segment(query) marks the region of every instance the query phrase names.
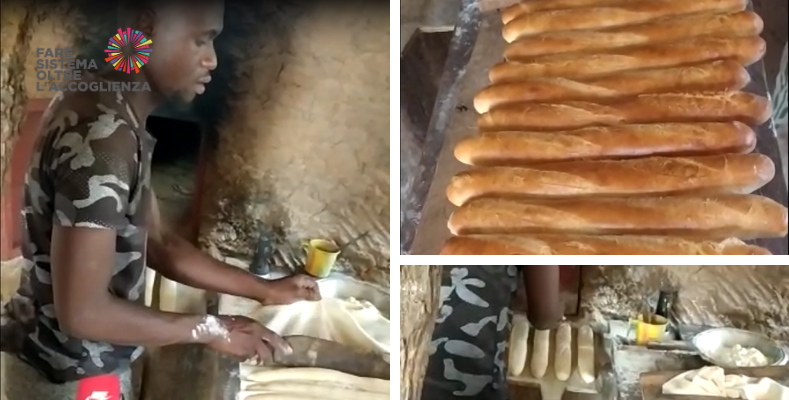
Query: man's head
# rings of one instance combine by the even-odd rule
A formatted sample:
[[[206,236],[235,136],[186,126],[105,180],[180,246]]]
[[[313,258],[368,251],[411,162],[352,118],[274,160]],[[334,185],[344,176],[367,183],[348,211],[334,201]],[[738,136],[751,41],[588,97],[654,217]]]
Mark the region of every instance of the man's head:
[[[202,94],[210,78],[210,72],[217,67],[216,54],[213,45],[213,39],[223,30],[224,3],[220,0],[200,0],[196,1],[180,0],[133,0],[122,2],[119,17],[123,30],[127,27],[141,31],[148,38],[152,40],[152,53],[149,61],[140,71],[145,74],[152,89],[169,98],[175,97],[188,102],[194,99],[196,95]]]

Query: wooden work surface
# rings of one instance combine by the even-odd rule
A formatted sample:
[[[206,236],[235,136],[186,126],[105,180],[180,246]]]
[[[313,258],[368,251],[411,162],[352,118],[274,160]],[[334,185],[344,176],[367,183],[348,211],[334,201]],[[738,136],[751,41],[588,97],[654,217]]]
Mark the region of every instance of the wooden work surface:
[[[578,372],[578,355],[577,338],[578,332],[577,327],[573,326],[572,333],[572,342],[571,346],[572,352],[572,372],[569,379],[564,382],[558,381],[555,375],[555,370],[556,334],[556,330],[550,331],[550,347],[548,353],[548,363],[545,375],[541,378],[536,378],[531,374],[530,366],[535,353],[534,346],[535,331],[533,327],[530,327],[527,356],[524,369],[520,376],[508,376],[508,382],[513,385],[538,386],[542,384],[552,384],[564,390],[571,392],[586,393],[597,393],[595,382],[587,383],[582,380]],[[595,355],[599,352],[604,352],[604,348],[596,343],[595,348]],[[595,364],[595,374],[600,367]]]
[[[502,25],[499,14],[490,7],[512,4],[507,0],[501,0],[501,4],[481,2],[484,6],[482,15],[478,10],[460,14],[457,30],[475,31],[474,27],[479,26],[478,32],[468,63],[465,67],[465,73],[460,75],[459,91],[455,107],[451,112],[449,124],[444,134],[443,145],[435,157],[436,161],[435,170],[421,210],[421,214],[409,253],[417,255],[435,255],[439,253],[444,243],[451,235],[446,224],[455,207],[446,199],[445,191],[451,177],[457,173],[470,168],[456,160],[453,153],[455,146],[462,138],[477,134],[476,115],[473,106],[473,99],[477,92],[489,84],[488,75],[489,68],[503,59],[503,51],[506,44],[501,35]],[[777,166],[781,166],[781,160],[778,141],[771,122],[756,129],[759,142],[756,151],[771,158]],[[782,171],[777,167],[775,179],[756,193],[773,199],[784,205],[789,204]],[[747,68],[753,80],[745,90],[765,96],[767,91],[763,62],[759,62]],[[775,255],[789,255],[789,244],[786,237],[782,238],[758,240],[751,242],[768,249]],[[448,59],[456,59],[450,54]]]
[[[578,327],[585,323],[568,321],[572,327],[572,372],[570,378],[565,382],[561,382],[555,377],[554,362],[556,329],[550,332],[550,347],[548,353],[548,363],[545,375],[541,378],[533,378],[530,369],[531,360],[534,353],[534,343],[535,333],[533,327],[530,328],[527,350],[527,356],[522,373],[516,376],[507,376],[509,386],[514,387],[547,388],[544,394],[564,399],[576,397],[571,396],[561,397],[563,392],[589,395],[593,398],[597,398],[599,393],[611,393],[615,381],[611,380],[613,372],[611,359],[606,352],[603,336],[595,331],[594,346],[594,370],[596,381],[586,384],[580,377],[577,370],[578,361],[577,340]],[[515,312],[525,317],[523,313]]]
[[[662,394],[662,386],[667,382],[678,375],[688,371],[661,371],[657,372],[650,372],[642,374],[640,379],[641,383],[643,400],[719,400],[723,399],[722,397],[704,396],[668,395]],[[785,367],[733,368],[723,370],[728,375],[742,375],[757,378],[770,378],[782,384],[786,385],[789,380],[789,368]]]

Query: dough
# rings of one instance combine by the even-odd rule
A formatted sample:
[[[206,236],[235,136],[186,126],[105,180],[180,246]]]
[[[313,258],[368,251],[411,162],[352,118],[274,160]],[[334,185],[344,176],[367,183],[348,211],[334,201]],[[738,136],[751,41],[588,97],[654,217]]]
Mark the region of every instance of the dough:
[[[564,382],[568,379],[572,371],[572,327],[567,323],[561,323],[557,329],[556,334],[556,348],[554,356],[554,367],[556,378],[560,381]]]
[[[358,395],[363,395],[365,400],[389,400],[389,393],[364,391],[353,388],[349,386],[335,385],[322,385],[323,382],[301,381],[292,381],[290,382],[277,382],[269,384],[253,386],[238,394],[239,400],[244,397],[253,394],[261,394],[266,393],[279,394],[298,395],[305,399],[311,399],[316,398],[336,400],[346,400]]]
[[[529,325],[525,316],[517,314],[513,315],[513,327],[511,332],[508,367],[511,376],[518,376],[523,372],[528,354]]]
[[[680,374],[664,384],[662,389],[663,394],[676,395],[698,395],[715,396],[723,398],[738,398],[746,400],[789,400],[789,387],[783,386],[768,378],[757,379],[739,375],[725,375],[723,369],[719,367],[705,367],[698,370],[690,371]]]
[[[716,353],[715,357],[723,363],[737,367],[760,367],[769,365],[770,362],[767,357],[756,348],[742,346],[738,344],[731,347],[721,349]]]
[[[371,303],[354,299],[342,299],[328,298],[317,302],[299,302],[288,305],[263,307],[258,314],[252,317],[258,320],[264,325],[282,336],[297,335],[302,335],[315,337],[333,341],[358,348],[388,354],[390,350],[390,321],[383,316]]]
[[[245,381],[252,382],[256,385],[269,385],[275,383],[286,382],[295,383],[293,382],[309,383],[316,386],[333,387],[341,387],[352,388],[358,391],[380,393],[389,393],[390,382],[387,380],[361,377],[329,369],[315,368],[283,368],[279,369],[270,369],[259,372],[252,373],[244,378]],[[244,385],[248,388],[252,385]]]
[[[532,352],[531,367],[531,372],[533,377],[539,379],[545,375],[547,369],[550,343],[550,330],[535,330],[535,334]]]
[[[594,333],[591,327],[587,325],[582,325],[578,331],[578,374],[585,383],[591,383],[595,380],[594,359]]]

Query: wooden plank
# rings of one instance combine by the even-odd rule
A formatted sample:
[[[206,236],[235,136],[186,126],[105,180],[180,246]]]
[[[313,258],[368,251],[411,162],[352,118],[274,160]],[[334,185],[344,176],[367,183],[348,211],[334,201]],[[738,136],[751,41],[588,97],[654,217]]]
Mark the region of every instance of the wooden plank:
[[[473,98],[478,91],[489,84],[487,72],[491,66],[501,60],[505,44],[501,34],[502,24],[498,12],[487,12],[481,16],[480,22],[473,19],[466,21],[462,17],[458,24],[458,30],[474,30],[479,23],[479,31],[471,55],[461,82],[455,108],[451,112],[449,124],[444,133],[443,146],[436,154],[426,154],[422,158],[437,159],[435,171],[426,196],[409,254],[434,255],[439,253],[443,243],[451,236],[446,224],[454,208],[446,199],[445,191],[451,177],[457,173],[469,168],[456,160],[453,153],[455,145],[465,137],[477,134],[476,114],[473,108]],[[756,151],[771,158],[778,167],[782,163],[776,134],[771,121],[756,128],[758,140]],[[789,204],[785,182],[781,169],[777,168],[775,179],[755,193],[775,200],[784,205]],[[767,96],[767,89],[763,63],[759,62],[747,68],[752,79],[745,91]],[[752,243],[768,249],[775,255],[789,255],[789,243],[785,237],[779,238],[754,240]]]
[[[662,386],[667,382],[678,375],[688,371],[659,371],[655,372],[642,373],[640,381],[642,389],[642,395],[644,400],[720,400],[720,397],[698,396],[666,395],[662,394]],[[743,375],[756,378],[770,378],[785,384],[789,377],[789,373],[787,373],[787,367],[760,367],[756,368],[734,368],[724,369],[726,374]]]
[[[488,69],[503,57],[504,42],[501,36],[501,22],[497,13],[490,13],[483,16],[476,42],[466,69],[465,77],[459,88],[458,101],[453,111],[449,125],[444,134],[444,143],[438,157],[435,173],[423,207],[421,219],[417,228],[410,254],[421,254],[425,255],[438,254],[442,245],[450,236],[447,226],[447,221],[453,209],[452,205],[446,200],[445,191],[451,177],[455,174],[467,168],[454,158],[453,150],[457,142],[464,137],[476,134],[476,116],[472,102],[474,95],[481,89],[489,84],[487,73]]]

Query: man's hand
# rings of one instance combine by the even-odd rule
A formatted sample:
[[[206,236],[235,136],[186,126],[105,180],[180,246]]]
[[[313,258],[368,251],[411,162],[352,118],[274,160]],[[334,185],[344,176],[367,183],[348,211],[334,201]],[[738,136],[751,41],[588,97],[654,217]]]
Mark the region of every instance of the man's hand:
[[[271,360],[274,351],[278,350],[287,354],[293,351],[288,343],[277,334],[251,318],[240,316],[220,316],[218,317],[230,334],[226,337],[216,338],[208,342],[208,346],[219,352],[230,356],[240,361],[244,361],[255,358],[258,364]]]
[[[280,279],[267,281],[257,300],[264,305],[285,305],[294,303],[302,300],[313,301],[317,301],[321,299],[318,285],[315,279],[305,275],[293,275]]]

